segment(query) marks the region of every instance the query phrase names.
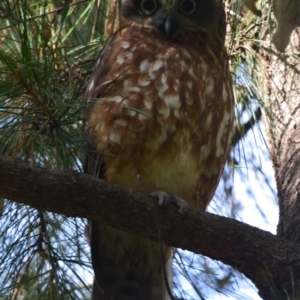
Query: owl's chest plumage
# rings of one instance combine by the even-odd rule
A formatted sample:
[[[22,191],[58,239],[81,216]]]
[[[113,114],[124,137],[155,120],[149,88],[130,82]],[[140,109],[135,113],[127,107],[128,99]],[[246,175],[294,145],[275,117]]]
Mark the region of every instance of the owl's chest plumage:
[[[232,131],[233,118],[232,113],[233,101],[230,78],[227,65],[221,59],[223,54],[215,55],[208,45],[202,44],[181,46],[160,36],[150,28],[139,30],[127,27],[115,38],[113,51],[106,58],[110,68],[101,83],[91,80],[88,90],[98,85],[97,91],[100,96],[92,110],[89,123],[93,131],[98,150],[104,153],[107,165],[106,172],[106,179],[138,191],[142,186],[147,190],[162,189],[171,194],[176,194],[191,202],[195,197],[195,190],[199,190],[199,180],[213,177],[216,186],[222,169],[224,152],[228,152]],[[201,197],[207,198],[212,197],[203,191]],[[225,101],[230,101],[229,109],[224,107]]]

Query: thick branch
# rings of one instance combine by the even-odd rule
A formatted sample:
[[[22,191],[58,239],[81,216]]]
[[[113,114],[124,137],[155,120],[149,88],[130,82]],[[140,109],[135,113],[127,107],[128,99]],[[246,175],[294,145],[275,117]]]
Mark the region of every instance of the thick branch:
[[[49,170],[34,166],[27,162],[11,157],[0,157],[0,196],[15,201],[27,204],[39,209],[43,209],[73,217],[82,217],[123,229],[129,232],[156,240],[161,236],[161,240],[168,245],[185,249],[219,260],[234,267],[252,280],[264,294],[266,298],[272,299],[270,286],[275,285],[281,291],[284,287],[279,282],[290,282],[292,273],[299,272],[300,253],[294,249],[300,248],[298,244],[292,243],[264,231],[237,221],[219,216],[190,209],[185,217],[179,215],[176,206],[171,203],[166,210],[162,209],[153,198],[146,196],[107,182],[70,170]]]

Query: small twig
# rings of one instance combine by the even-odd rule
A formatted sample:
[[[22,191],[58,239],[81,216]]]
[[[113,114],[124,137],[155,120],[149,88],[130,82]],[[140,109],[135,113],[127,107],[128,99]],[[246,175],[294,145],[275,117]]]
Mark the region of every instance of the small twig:
[[[0,31],[6,29],[13,27],[24,22],[31,21],[49,14],[56,13],[66,8],[66,7],[70,7],[86,2],[91,1],[89,0],[79,0],[81,1],[74,2],[65,6],[52,10],[48,12],[46,12],[42,14],[35,16],[32,17],[18,22],[4,27],[0,28]]]

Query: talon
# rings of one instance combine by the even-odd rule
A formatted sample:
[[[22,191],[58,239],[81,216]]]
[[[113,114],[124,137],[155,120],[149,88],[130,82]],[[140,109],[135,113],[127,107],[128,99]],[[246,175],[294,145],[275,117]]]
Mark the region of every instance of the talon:
[[[150,196],[152,196],[158,199],[158,203],[161,207],[162,206],[166,207],[168,204],[170,200],[170,196],[166,192],[159,190],[153,192],[152,193],[151,191]]]
[[[186,215],[189,209],[189,206],[187,202],[178,196],[174,195],[175,196],[171,196],[167,193],[163,191],[159,190],[149,193],[151,194],[149,195],[152,196],[158,199],[158,203],[160,206],[164,206],[166,208],[169,203],[170,199],[174,200],[179,209],[178,210],[179,213],[184,216]]]
[[[189,206],[187,202],[178,196],[174,195],[175,196],[171,196],[171,199],[173,199],[178,207],[178,212],[183,215],[183,217],[186,215],[189,209]]]

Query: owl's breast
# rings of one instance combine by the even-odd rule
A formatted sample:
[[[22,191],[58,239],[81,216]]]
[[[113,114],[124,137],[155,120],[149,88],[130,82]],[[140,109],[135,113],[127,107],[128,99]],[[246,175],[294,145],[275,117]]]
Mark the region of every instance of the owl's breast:
[[[180,174],[191,174],[190,188],[199,177],[196,173],[202,172],[208,178],[215,175],[217,183],[224,161],[222,156],[227,154],[232,133],[233,111],[233,97],[231,87],[231,81],[226,60],[220,55],[215,55],[212,50],[206,47],[206,51],[194,47],[175,44],[164,40],[160,37],[151,35],[156,33],[149,31],[147,37],[142,40],[137,36],[127,34],[126,27],[115,41],[114,48],[107,58],[110,68],[101,84],[99,89],[105,91],[97,101],[91,112],[89,123],[94,133],[94,139],[100,152],[107,154],[107,161],[113,174],[118,169],[121,177],[128,172],[135,174],[151,172],[158,178],[157,182],[170,181]],[[212,157],[213,163],[211,170],[207,170],[203,167],[203,163],[208,157]],[[163,175],[161,171],[155,173],[156,169],[170,169],[173,176]],[[111,180],[131,188],[130,184],[122,183],[117,180]],[[122,165],[126,165],[127,171],[121,174]],[[93,88],[95,82],[91,81],[89,89]],[[181,182],[175,180],[174,186]],[[135,179],[134,188],[138,187]],[[156,180],[152,178],[150,184]],[[144,171],[141,166],[146,166]]]
[[[126,27],[115,41],[114,49],[108,57],[110,69],[98,89],[106,91],[102,97],[98,99],[91,115],[90,122],[95,131],[98,146],[100,150],[105,151],[109,148],[127,145],[141,145],[152,150],[157,150],[165,143],[184,143],[204,120],[205,110],[212,104],[216,105],[221,102],[222,76],[218,69],[222,68],[216,56],[207,63],[207,57],[192,47],[181,46],[164,40],[149,29],[146,36],[141,41],[140,36],[127,35]],[[88,88],[92,89],[94,85],[92,80]],[[152,40],[156,40],[155,45]]]

